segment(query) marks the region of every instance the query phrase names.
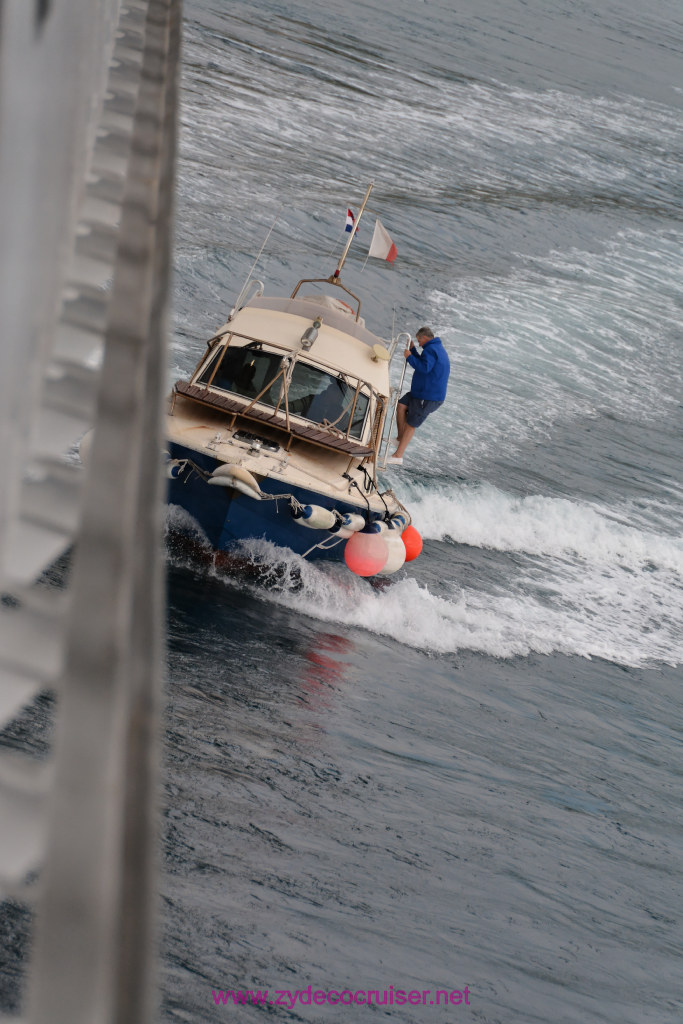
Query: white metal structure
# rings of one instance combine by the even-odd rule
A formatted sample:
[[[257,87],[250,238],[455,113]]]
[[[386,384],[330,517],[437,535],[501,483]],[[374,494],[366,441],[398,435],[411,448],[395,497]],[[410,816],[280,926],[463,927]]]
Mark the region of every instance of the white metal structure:
[[[2,329],[0,368],[0,730],[45,688],[58,693],[54,750],[45,762],[0,750],[0,897],[34,908],[34,944],[21,1006],[22,1019],[40,1024],[141,1024],[154,1016],[152,937],[154,913],[156,736],[162,633],[160,423],[165,371],[165,315],[169,268],[180,0],[69,0],[26,0],[0,3],[0,305]],[[40,576],[55,557],[75,544],[68,582],[47,587]],[[68,450],[94,422],[95,432],[87,476]]]

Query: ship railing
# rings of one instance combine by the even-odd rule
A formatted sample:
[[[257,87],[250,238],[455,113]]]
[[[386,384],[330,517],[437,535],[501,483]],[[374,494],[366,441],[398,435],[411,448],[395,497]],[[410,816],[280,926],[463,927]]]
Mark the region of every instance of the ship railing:
[[[164,612],[162,531],[165,483],[159,457],[166,359],[167,303],[171,263],[175,135],[181,0],[71,0],[26,2],[0,5],[0,223],[0,315],[3,332],[0,362],[0,814],[0,930],[10,936],[18,957],[2,977],[2,1009],[16,1006],[24,1024],[150,1023],[158,1018],[159,789]],[[88,468],[78,463],[74,443],[95,425]],[[46,744],[42,726],[54,720],[53,737]]]

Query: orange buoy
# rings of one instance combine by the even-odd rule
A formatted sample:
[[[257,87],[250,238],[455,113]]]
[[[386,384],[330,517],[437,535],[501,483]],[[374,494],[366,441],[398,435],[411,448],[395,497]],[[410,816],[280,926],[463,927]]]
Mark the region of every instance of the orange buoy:
[[[406,549],[406,561],[411,561],[417,558],[421,552],[423,547],[423,543],[422,538],[418,531],[410,524],[404,530],[401,535],[404,544]]]
[[[347,541],[344,551],[344,557],[347,567],[357,575],[364,577],[376,575],[386,564],[389,554],[388,548],[383,536],[378,533],[365,533],[359,532],[352,535]]]

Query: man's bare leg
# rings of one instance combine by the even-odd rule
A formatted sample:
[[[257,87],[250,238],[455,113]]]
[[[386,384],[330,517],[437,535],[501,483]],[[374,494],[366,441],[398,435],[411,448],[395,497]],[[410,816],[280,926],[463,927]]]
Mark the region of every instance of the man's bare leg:
[[[399,403],[396,410],[396,419],[398,442],[396,450],[391,457],[394,458],[402,458],[408,445],[414,434],[416,429],[407,423],[407,406],[403,404]]]
[[[397,448],[392,457],[397,458],[402,458],[408,445],[410,442],[415,432],[415,428],[406,423],[405,423],[402,432],[399,433],[399,443]]]
[[[405,405],[398,403],[396,410],[396,417],[397,433],[399,444],[402,439],[402,436],[405,429],[406,423],[407,408]]]
[[[396,416],[397,438],[398,439],[397,450],[393,453],[392,458],[397,457],[399,448],[404,435],[407,424],[406,425],[407,408],[404,404],[398,403],[396,409]]]

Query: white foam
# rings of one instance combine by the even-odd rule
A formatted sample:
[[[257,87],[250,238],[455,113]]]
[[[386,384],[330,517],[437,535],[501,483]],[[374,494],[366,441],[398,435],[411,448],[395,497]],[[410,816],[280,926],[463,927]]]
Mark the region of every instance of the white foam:
[[[416,648],[442,653],[453,652],[463,649],[475,650],[503,657],[530,653],[529,643],[509,630],[496,610],[468,605],[464,595],[451,599],[435,596],[411,578],[404,578],[385,590],[374,590],[367,581],[354,577],[345,567],[330,563],[310,563],[288,551],[260,541],[243,546],[257,564],[270,566],[266,580],[271,586],[257,590],[265,599],[323,621],[361,628]]]
[[[410,506],[414,522],[424,537],[437,540],[449,538],[458,543],[495,550],[568,559],[595,566],[616,566],[635,570],[666,569],[683,577],[683,540],[617,521],[612,511],[586,502],[537,495],[521,497],[512,496],[488,484],[433,489],[413,485]]]
[[[167,504],[165,511],[165,520],[164,525],[166,540],[175,532],[184,534],[193,542],[210,551],[211,547],[209,539],[196,519],[186,510],[181,506],[173,504]]]
[[[360,628],[412,647],[441,654],[474,651],[501,658],[551,653],[600,658],[630,666],[658,663],[683,664],[683,540],[619,520],[614,511],[585,503],[538,495],[518,498],[487,484],[431,488],[414,484],[410,505],[416,526],[428,543],[421,563],[437,584],[431,590],[410,576],[411,566],[397,575],[386,589],[376,590],[338,563],[310,563],[294,553],[263,541],[248,542],[242,549],[260,571],[257,585],[213,568],[210,558],[202,570],[233,585],[248,586],[262,600],[273,602],[322,621]],[[476,560],[438,552],[438,543],[464,545],[501,553],[498,578],[477,579]],[[180,509],[170,506],[167,527],[191,532],[196,542],[210,550],[195,521]],[[467,579],[436,577],[445,565],[472,566]],[[173,564],[191,565],[190,556],[168,555]]]
[[[683,662],[683,637],[679,626],[683,613],[683,545],[678,540],[636,530],[616,522],[597,509],[544,497],[518,499],[486,487],[457,494],[426,495],[415,507],[416,519],[426,537],[437,540],[450,536],[464,544],[532,556],[513,570],[502,564],[499,582],[486,588],[476,580],[439,579],[439,595],[420,585],[405,572],[385,590],[375,590],[338,564],[308,563],[299,556],[261,541],[245,546],[255,563],[266,566],[259,596],[323,621],[365,629],[413,647],[442,654],[468,650],[503,658],[539,653],[599,657],[625,665],[637,666],[655,662],[678,664]],[[421,556],[440,566],[454,563],[432,549]]]

